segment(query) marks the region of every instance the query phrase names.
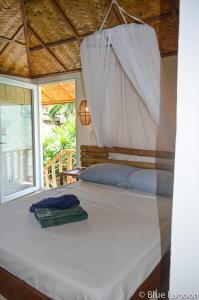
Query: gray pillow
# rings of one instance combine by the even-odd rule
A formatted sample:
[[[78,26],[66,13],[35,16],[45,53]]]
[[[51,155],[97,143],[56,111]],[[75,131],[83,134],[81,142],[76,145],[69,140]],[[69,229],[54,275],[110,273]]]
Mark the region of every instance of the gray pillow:
[[[117,164],[107,163],[99,163],[101,164],[96,164],[91,166],[87,168],[81,173],[80,178],[82,180],[87,181],[104,184],[111,185],[118,185],[121,181],[125,180],[127,176],[131,173],[135,172],[138,169],[130,166]]]
[[[158,194],[166,196],[172,196],[173,190],[173,173],[168,171],[160,170],[138,169],[137,171],[130,174],[129,175],[126,179],[127,180],[122,180],[118,185],[122,187],[132,188],[134,189],[143,191],[155,194]]]

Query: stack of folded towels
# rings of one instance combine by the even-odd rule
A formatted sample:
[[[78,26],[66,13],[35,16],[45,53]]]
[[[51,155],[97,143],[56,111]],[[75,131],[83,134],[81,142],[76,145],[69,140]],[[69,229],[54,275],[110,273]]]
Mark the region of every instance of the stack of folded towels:
[[[80,202],[78,198],[74,195],[70,194],[66,195],[65,195],[58,197],[54,197],[46,198],[36,203],[31,205],[30,210],[30,212],[34,213],[35,216],[42,228],[53,226],[62,225],[67,223],[76,222],[84,220],[88,218],[88,215],[86,211],[80,206]]]

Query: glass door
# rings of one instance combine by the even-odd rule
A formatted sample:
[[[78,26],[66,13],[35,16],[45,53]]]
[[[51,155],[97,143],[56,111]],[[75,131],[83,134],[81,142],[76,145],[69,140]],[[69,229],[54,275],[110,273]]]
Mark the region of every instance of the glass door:
[[[32,90],[26,88],[0,83],[0,165],[1,169],[0,173],[1,183],[1,202],[12,199],[23,194],[27,191],[31,191],[32,188],[36,186],[35,161],[35,140],[34,133],[33,94]]]

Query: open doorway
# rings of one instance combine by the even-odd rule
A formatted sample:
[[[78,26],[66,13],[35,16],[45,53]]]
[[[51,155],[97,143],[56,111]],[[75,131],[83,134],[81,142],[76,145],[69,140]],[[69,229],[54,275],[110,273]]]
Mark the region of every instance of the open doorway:
[[[43,163],[44,185],[47,188],[54,188],[58,186],[59,182],[59,173],[74,168],[76,165],[76,112],[75,101],[76,97],[75,92],[75,80],[69,80],[67,81],[43,85],[41,87],[41,137],[43,152]],[[72,178],[67,178],[67,182],[71,182]]]

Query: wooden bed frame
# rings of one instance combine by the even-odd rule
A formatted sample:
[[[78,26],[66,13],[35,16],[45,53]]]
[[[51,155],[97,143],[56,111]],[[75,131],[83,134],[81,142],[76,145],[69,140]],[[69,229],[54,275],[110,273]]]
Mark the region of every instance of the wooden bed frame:
[[[81,163],[82,167],[88,167],[94,164],[103,163],[109,163],[124,164],[140,168],[153,169],[157,169],[173,171],[174,161],[174,152],[164,151],[145,150],[141,149],[135,149],[116,147],[110,147],[112,148],[86,145],[82,145],[80,148],[81,150],[80,155]],[[127,160],[117,159],[112,159],[108,156],[111,154],[117,154],[128,155],[139,158],[140,160],[131,161]],[[146,158],[153,158],[155,162],[142,161],[143,157]]]
[[[82,167],[87,167],[94,164],[107,162],[112,163],[125,164],[137,167],[153,169],[173,170],[173,164],[174,154],[173,152],[157,151],[137,149],[131,149],[115,147],[111,148],[104,147],[102,148],[95,146],[83,145],[85,146],[81,146],[81,161]],[[12,274],[6,270],[0,267],[0,294],[4,296],[7,300],[51,300],[49,298],[31,286]],[[169,264],[169,254],[167,253],[162,259],[160,263],[159,263],[148,277],[137,290],[134,294],[130,300],[141,300],[148,299],[147,294],[148,291],[153,291],[157,289],[164,274],[168,272]],[[122,160],[109,159],[109,153],[113,153],[130,155],[142,157],[153,157],[158,161],[152,162],[132,161]],[[145,296],[140,297],[139,294],[140,292],[144,292]],[[159,159],[165,159],[165,162],[159,162]]]
[[[9,300],[51,300],[49,298],[31,286],[9,272],[4,269],[0,267],[0,294],[4,296]],[[136,291],[130,300],[143,300],[148,299],[147,295],[148,291],[152,291],[156,290],[159,286],[160,282],[165,276],[169,272],[170,258],[170,253],[167,253],[162,259],[160,263],[156,267],[148,277]],[[139,294],[141,291],[146,296],[140,297]],[[69,298],[65,300],[70,300]]]

